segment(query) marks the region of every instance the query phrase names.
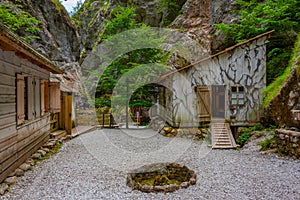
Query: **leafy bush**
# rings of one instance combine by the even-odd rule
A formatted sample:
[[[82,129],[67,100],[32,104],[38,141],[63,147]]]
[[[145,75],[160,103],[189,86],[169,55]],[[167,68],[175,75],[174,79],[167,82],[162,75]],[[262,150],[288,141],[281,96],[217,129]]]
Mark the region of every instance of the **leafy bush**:
[[[253,126],[244,130],[240,137],[236,140],[237,144],[239,144],[241,147],[245,145],[245,144],[248,140],[254,133],[255,131],[259,131],[262,130],[262,125],[259,123],[258,123]]]
[[[160,13],[163,15],[162,18],[162,25],[168,25],[180,14],[182,5],[186,1],[178,0],[155,0],[156,3],[157,1],[157,6],[156,8],[158,13]]]
[[[245,145],[245,144],[252,135],[250,132],[246,132],[242,134],[236,141],[241,147]]]
[[[290,61],[289,67],[286,68],[281,76],[277,77],[274,82],[273,82],[269,85],[267,87],[263,92],[263,106],[264,108],[267,107],[270,102],[279,92],[281,88],[290,75],[291,68],[295,63],[299,63],[300,59],[299,53],[300,51],[300,33],[297,38],[297,43],[296,41],[295,46],[292,52],[292,58]]]
[[[24,31],[27,33],[33,34],[33,35],[38,33],[39,29],[39,25],[42,22],[33,17],[27,12],[19,10],[18,8],[8,4],[5,3],[0,5],[0,22],[7,26],[13,31],[17,32]],[[22,37],[29,43],[32,39],[37,38],[32,36]]]
[[[237,0],[236,3],[237,9],[232,12],[239,16],[238,22],[234,24],[227,24],[223,23],[217,24],[214,25],[227,36],[227,43],[231,44],[247,40],[255,36],[271,30],[275,30],[275,32],[270,39],[270,41],[267,46],[268,53],[267,72],[267,84],[271,83],[276,78],[280,76],[288,65],[290,59],[291,53],[297,34],[300,30],[300,1],[296,0],[283,1],[265,0],[264,1],[258,0]]]
[[[263,108],[267,107],[270,102],[279,92],[281,88],[289,76],[290,74],[291,67],[287,67],[284,72],[283,74],[276,78],[274,82],[267,86],[263,92]]]
[[[266,138],[266,139],[259,143],[259,144],[261,147],[261,149],[259,150],[263,151],[267,150],[272,149],[275,147],[275,139],[273,138]]]

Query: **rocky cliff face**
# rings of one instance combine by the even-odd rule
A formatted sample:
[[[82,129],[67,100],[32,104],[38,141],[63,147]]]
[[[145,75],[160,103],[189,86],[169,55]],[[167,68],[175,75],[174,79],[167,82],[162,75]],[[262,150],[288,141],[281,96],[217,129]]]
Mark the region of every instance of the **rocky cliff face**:
[[[211,25],[217,22],[230,21],[232,16],[229,13],[233,0],[229,1],[215,0],[179,0],[175,1],[179,7],[176,12],[172,12],[173,10],[167,8],[164,10],[157,7],[157,1],[153,0],[145,0],[141,1],[137,0],[87,0],[75,15],[72,20],[64,8],[55,0],[22,0],[22,8],[43,23],[40,26],[39,38],[32,43],[33,47],[48,57],[56,64],[60,67],[65,70],[64,78],[60,81],[71,82],[80,79],[81,74],[80,65],[84,59],[101,40],[101,35],[105,24],[105,20],[111,18],[111,11],[118,6],[128,6],[132,5],[136,7],[136,19],[153,27],[160,27],[166,25],[166,21],[171,22],[169,27],[175,28],[186,34],[190,38],[196,40],[203,48],[203,55],[209,54],[221,48],[223,44],[220,42],[222,37]],[[10,1],[11,2],[20,3],[20,0]],[[210,35],[217,33],[214,38]]]
[[[98,1],[92,0],[86,0],[78,12],[74,16],[74,20],[77,25],[80,36],[85,49],[87,52],[91,51],[94,46],[100,41],[100,37],[104,27],[105,23],[105,19],[111,19],[111,11],[115,8],[119,6],[125,7],[126,6],[134,6],[136,9],[136,19],[138,22],[142,22],[152,27],[159,27],[163,25],[164,21],[168,21],[172,22],[176,17],[180,13],[160,12],[157,7],[158,3],[154,0],[145,0],[141,1],[137,0],[113,0],[109,1],[103,0]],[[177,0],[179,7],[183,6],[186,0]]]
[[[110,19],[112,9],[118,6],[127,6],[132,5],[136,7],[136,19],[153,27],[159,27],[164,25],[166,19],[171,22],[170,27],[179,29],[190,37],[197,41],[206,49],[206,53],[212,53],[226,47],[227,44],[222,43],[222,35],[213,28],[214,23],[224,22],[229,22],[235,19],[229,12],[232,8],[233,0],[229,1],[215,0],[179,0],[175,1],[179,6],[179,11],[173,13],[169,10],[162,11],[157,8],[157,1],[153,0],[146,0],[142,1],[134,0],[110,0],[112,1],[102,0],[98,1],[94,0],[86,0],[82,7],[75,15],[73,21],[65,10],[60,4],[53,0],[22,0],[23,9],[42,22],[39,35],[40,39],[36,40],[32,43],[33,47],[48,57],[59,66],[62,67],[66,64],[75,63],[80,61],[80,56],[85,54],[86,51],[90,52],[97,43],[100,42],[100,37],[105,23],[105,19]],[[216,36],[212,38],[212,33]]]
[[[285,82],[278,93],[270,102],[264,111],[264,116],[261,121],[266,125],[273,124],[280,127],[295,127],[300,128],[300,34],[295,46],[294,53],[294,57],[291,62],[292,66],[291,70],[290,75]]]
[[[204,54],[212,54],[224,49],[232,45],[225,42],[224,37],[220,31],[213,27],[213,24],[224,22],[225,23],[231,23],[237,20],[237,16],[230,13],[230,11],[234,9],[234,4],[235,0],[226,1],[218,0],[188,0],[184,5],[182,9],[182,14],[177,17],[171,25],[171,27],[181,29],[188,35],[202,45],[205,50]]]
[[[46,56],[58,66],[65,71],[65,72],[61,78],[61,81],[72,86],[72,82],[76,80],[76,76],[80,76],[80,67],[78,61],[80,56],[81,48],[81,42],[76,27],[72,21],[69,15],[65,9],[60,4],[55,1],[51,0],[23,0],[20,7],[20,1],[4,1],[1,3],[11,4],[15,4],[15,8],[18,13],[18,9],[23,10],[31,14],[32,16],[41,21],[39,33],[37,35],[39,38],[32,41],[31,45],[38,51]],[[21,30],[20,34],[23,36]],[[25,35],[29,33],[23,33]]]
[[[34,17],[42,22],[40,26],[39,39],[33,41],[32,45],[34,48],[48,57],[59,66],[63,66],[64,64],[77,61],[80,55],[80,42],[76,28],[68,14],[64,8],[59,4],[54,1],[50,0],[22,0],[22,9],[27,11]]]

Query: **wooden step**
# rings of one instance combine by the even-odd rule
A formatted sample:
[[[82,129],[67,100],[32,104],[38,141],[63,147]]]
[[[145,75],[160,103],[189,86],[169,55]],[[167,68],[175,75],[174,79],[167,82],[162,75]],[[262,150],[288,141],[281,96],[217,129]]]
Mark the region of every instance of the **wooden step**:
[[[59,139],[67,135],[67,132],[64,130],[58,130],[56,131],[51,133],[50,136],[52,138]]]
[[[218,122],[216,123],[212,122],[210,128],[212,136],[212,148],[226,149],[231,148],[236,148],[237,146],[233,137],[232,134],[230,127],[228,123],[222,123]]]

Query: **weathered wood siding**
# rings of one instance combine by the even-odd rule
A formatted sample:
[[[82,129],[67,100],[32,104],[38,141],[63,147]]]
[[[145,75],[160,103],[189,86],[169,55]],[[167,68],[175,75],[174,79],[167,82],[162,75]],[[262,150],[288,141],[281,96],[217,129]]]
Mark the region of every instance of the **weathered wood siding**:
[[[35,81],[45,80],[49,80],[49,72],[30,62],[24,59],[19,58],[14,52],[4,51],[0,49],[0,182],[10,173],[21,164],[37,149],[49,138],[49,114],[45,114],[43,117],[38,112],[33,120],[27,121],[24,124],[17,126],[16,94],[16,80],[17,74],[25,74],[37,80]],[[38,104],[39,99],[38,98],[33,100]],[[39,97],[41,95],[34,95]]]
[[[231,121],[232,125],[244,125],[259,120],[262,100],[262,92],[266,85],[266,50],[267,36],[265,36],[246,44],[244,44],[218,55],[214,56],[180,72],[176,73],[171,76],[173,84],[172,87],[173,95],[173,99],[168,103],[168,107],[176,107],[175,113],[173,113],[176,123],[180,122],[182,126],[198,126],[199,122],[199,108],[196,88],[200,86],[204,86],[221,85],[225,87],[225,119]],[[244,86],[245,101],[245,105],[241,106],[236,106],[234,110],[231,108],[230,99],[231,87],[237,85]],[[172,110],[172,108],[167,109]]]

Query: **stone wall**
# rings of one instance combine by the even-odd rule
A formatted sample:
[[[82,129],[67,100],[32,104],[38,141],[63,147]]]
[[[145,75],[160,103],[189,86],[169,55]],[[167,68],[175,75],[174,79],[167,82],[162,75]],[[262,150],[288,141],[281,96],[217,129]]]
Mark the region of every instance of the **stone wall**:
[[[76,110],[76,118],[77,122],[76,120],[77,125],[85,126],[96,125],[97,123],[96,116],[96,112],[93,110]]]
[[[275,130],[275,136],[274,134],[276,148],[278,153],[286,154],[286,155],[299,159],[300,157],[300,132],[293,131],[289,130],[282,129],[279,129]]]

